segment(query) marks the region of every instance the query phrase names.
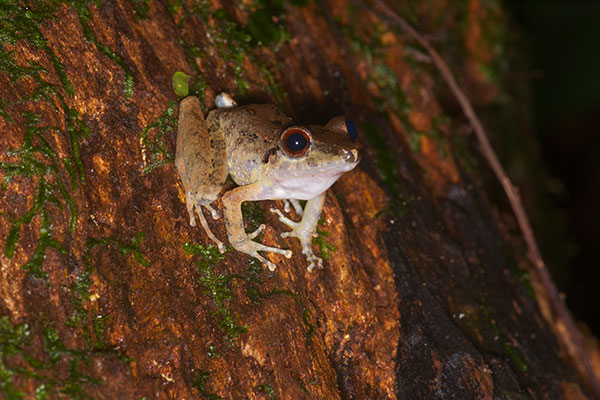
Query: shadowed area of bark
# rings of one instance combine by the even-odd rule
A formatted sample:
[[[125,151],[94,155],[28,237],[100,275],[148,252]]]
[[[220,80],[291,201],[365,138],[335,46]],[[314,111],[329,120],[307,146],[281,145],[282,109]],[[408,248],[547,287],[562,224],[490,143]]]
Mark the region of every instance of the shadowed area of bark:
[[[177,0],[12,2],[0,7],[3,40],[0,55],[0,175],[2,179],[0,220],[0,393],[7,398],[73,398],[392,399],[593,398],[560,345],[560,329],[546,322],[527,274],[529,266],[513,221],[503,204],[495,205],[485,190],[495,190],[470,138],[468,127],[443,88],[426,54],[372,14],[344,1],[230,3]],[[273,273],[245,255],[231,250],[221,256],[201,229],[189,226],[184,193],[173,164],[178,101],[171,79],[177,70],[191,76],[188,92],[202,99],[205,111],[214,107],[215,93],[230,92],[240,104],[271,102],[302,123],[322,123],[338,113],[351,117],[359,128],[363,162],[329,190],[314,246],[325,260],[325,268],[308,273],[298,240],[279,237],[287,228],[268,209],[283,205],[273,201],[243,206],[248,232],[266,222],[262,243],[292,250],[294,257],[268,256],[279,268]],[[486,25],[505,32],[508,28],[502,9],[495,2],[430,0],[398,9],[448,46],[447,55],[477,107],[489,107],[504,89],[500,70],[489,72],[507,56],[494,45],[507,38],[483,33]],[[222,240],[226,238],[223,221],[207,218],[212,230]]]

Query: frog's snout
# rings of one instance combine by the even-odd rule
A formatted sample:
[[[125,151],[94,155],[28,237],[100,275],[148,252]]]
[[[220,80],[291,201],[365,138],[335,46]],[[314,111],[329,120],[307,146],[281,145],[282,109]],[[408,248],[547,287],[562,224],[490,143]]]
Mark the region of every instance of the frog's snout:
[[[357,149],[354,149],[350,150],[344,150],[344,160],[346,163],[350,163],[354,164],[359,162],[360,160],[360,156]]]

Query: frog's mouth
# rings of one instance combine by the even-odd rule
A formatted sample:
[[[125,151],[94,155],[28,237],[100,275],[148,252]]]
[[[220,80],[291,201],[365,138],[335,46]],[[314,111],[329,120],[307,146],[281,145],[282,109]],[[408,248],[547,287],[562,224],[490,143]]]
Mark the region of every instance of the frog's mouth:
[[[301,200],[309,200],[323,193],[338,180],[340,176],[354,168],[358,163],[360,159],[358,152],[350,152],[351,155],[335,162],[304,169],[289,169],[279,170],[277,176],[273,178],[275,184],[281,192],[286,194],[281,198],[293,198]]]

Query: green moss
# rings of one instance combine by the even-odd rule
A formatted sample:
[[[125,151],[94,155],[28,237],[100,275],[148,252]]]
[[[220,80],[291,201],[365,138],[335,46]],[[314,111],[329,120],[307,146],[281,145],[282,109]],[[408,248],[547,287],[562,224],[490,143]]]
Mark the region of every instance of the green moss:
[[[243,95],[248,93],[250,85],[244,78],[246,67],[245,63],[247,58],[258,68],[263,78],[267,83],[267,87],[259,83],[260,88],[269,91],[279,104],[283,99],[283,95],[272,74],[269,70],[254,53],[257,42],[247,29],[234,21],[224,9],[219,9],[214,12],[212,16],[215,23],[209,25],[210,32],[220,52],[222,59],[229,63],[232,67],[236,89],[236,93]],[[257,26],[256,30],[261,30]]]
[[[182,10],[183,4],[183,0],[167,0],[167,9],[171,15],[173,17],[177,16],[180,12]]]
[[[506,392],[501,394],[499,398],[505,400],[531,400],[532,398],[525,392]]]
[[[231,288],[232,281],[236,279],[243,282],[246,288],[246,295],[251,302],[259,303],[264,299],[276,295],[289,295],[302,309],[302,317],[305,327],[305,334],[307,341],[311,342],[314,331],[309,312],[297,295],[289,290],[283,290],[276,288],[266,293],[262,293],[260,289],[263,281],[263,268],[260,262],[253,258],[249,258],[249,265],[244,275],[219,272],[215,269],[226,255],[219,252],[217,248],[211,245],[207,246],[189,243],[184,243],[184,249],[188,254],[201,257],[197,263],[199,275],[198,279],[202,286],[204,293],[212,298],[215,309],[210,315],[217,320],[218,327],[223,331],[225,343],[230,347],[234,344],[240,334],[247,332],[248,327],[239,323],[238,318],[230,309],[230,304],[234,300]],[[212,346],[209,350],[209,357],[214,357],[220,355]],[[232,250],[230,246],[228,252]]]
[[[31,383],[35,389],[35,399],[42,399],[66,396],[72,399],[86,399],[91,398],[85,394],[85,389],[90,383],[95,385],[102,384],[101,380],[85,374],[81,372],[81,366],[89,363],[87,353],[83,351],[67,347],[60,338],[57,331],[51,326],[45,327],[40,334],[33,334],[27,324],[13,325],[6,316],[1,316],[0,321],[0,393],[4,394],[6,399],[18,399],[31,398],[16,386],[16,382],[24,388],[29,387]],[[35,352],[40,358],[36,358],[31,355],[34,344],[38,337],[42,344],[42,354]],[[66,366],[67,377],[52,374],[59,365]]]
[[[286,28],[285,19],[285,1],[279,0],[259,0],[255,11],[249,16],[246,28],[247,31],[257,45],[267,45],[275,43],[277,47],[284,41],[289,39],[291,36]]]
[[[512,360],[521,370],[524,373],[528,371],[528,367],[526,361],[517,350],[504,336],[498,326],[492,318],[489,309],[483,305],[482,310],[483,315],[487,318],[491,329],[495,336],[494,340],[495,339],[505,351],[506,353]]]
[[[246,201],[242,203],[242,212],[244,219],[245,224],[247,232],[253,232],[257,230],[260,225],[266,223],[266,214],[264,210],[261,206],[259,202]]]
[[[245,278],[246,288],[246,295],[251,302],[256,303],[260,303],[262,300],[262,293],[260,292],[260,288],[263,282],[263,270],[262,263],[255,258],[251,257],[249,259],[249,265],[246,274]]]
[[[297,7],[303,7],[308,4],[308,0],[258,0],[254,5],[253,12],[249,15],[246,30],[256,44],[260,46],[274,44],[277,51],[282,42],[290,39],[291,35],[287,29],[286,12],[286,4],[291,4]]]
[[[64,67],[50,48],[40,29],[41,24],[48,19],[54,18],[54,14],[60,5],[56,2],[48,2],[38,3],[34,9],[24,5],[20,2],[15,0],[8,0],[0,3],[0,41],[2,48],[6,44],[14,44],[20,40],[25,40],[46,53],[50,60],[56,72],[67,95],[73,95],[74,91],[72,85],[65,71]],[[4,48],[1,52],[0,58],[10,57]],[[30,65],[39,65],[30,62]]]
[[[207,352],[207,356],[212,359],[215,358],[220,357],[221,355],[221,354],[214,345],[209,345],[208,348]]]
[[[432,119],[432,126],[431,131],[427,132],[427,136],[432,138],[436,142],[439,153],[441,157],[448,157],[447,147],[448,143],[448,137],[444,134],[443,129],[451,123],[450,118],[442,114]]]
[[[7,399],[20,399],[25,398],[25,394],[16,388],[13,382],[14,378],[25,374],[25,370],[19,368],[15,368],[8,365],[9,359],[17,355],[22,355],[25,343],[29,341],[30,333],[29,327],[25,324],[19,325],[12,325],[7,316],[0,316],[0,393],[3,393]]]
[[[463,170],[472,175],[479,173],[479,164],[475,151],[472,147],[471,138],[463,135],[453,134],[451,142],[453,155],[458,161]]]
[[[362,126],[367,140],[375,152],[376,159],[376,163],[380,177],[383,183],[388,189],[392,197],[392,202],[386,211],[390,212],[393,216],[399,216],[406,212],[406,203],[402,197],[401,191],[400,178],[397,174],[395,157],[391,147],[387,144],[383,134],[373,123],[364,123]]]
[[[266,293],[260,295],[261,298],[268,298],[272,296],[279,295],[285,295],[291,297],[294,301],[302,310],[302,317],[305,328],[304,332],[307,343],[310,344],[312,343],[312,337],[314,334],[314,325],[312,324],[310,314],[308,310],[304,305],[297,294],[288,289],[284,289],[274,288],[274,289]]]
[[[258,386],[256,389],[259,393],[262,393],[268,396],[269,399],[274,400],[278,399],[272,386],[270,385],[265,383]]]
[[[202,104],[204,104],[204,99],[205,91],[208,86],[198,66],[197,60],[199,60],[206,56],[200,47],[196,46],[190,45],[181,36],[179,41],[184,50],[184,54],[188,63],[194,71],[194,78],[192,79],[192,83],[188,90],[189,94],[198,97]]]
[[[318,246],[320,250],[321,256],[324,260],[328,260],[330,255],[330,251],[336,252],[337,250],[335,246],[329,242],[324,239],[329,237],[329,233],[317,227],[317,237],[313,238],[313,245]],[[325,221],[323,219],[319,219],[318,224],[321,225],[325,225]]]
[[[509,33],[506,29],[509,25],[505,17],[505,13],[502,9],[503,5],[499,2],[495,0],[487,0],[481,4],[485,8],[486,18],[483,22],[485,29],[481,30],[482,38],[480,45],[484,48],[486,52],[491,52],[491,62],[478,60],[477,68],[488,84],[498,86],[505,84],[513,84],[513,83],[503,82],[504,77],[509,76],[511,66],[507,60],[510,60],[507,50],[510,45]]]
[[[299,384],[302,391],[307,395],[311,394],[310,393],[307,389],[304,383],[300,377],[294,377],[293,379]]]
[[[249,92],[250,84],[245,78],[247,59],[258,69],[265,83],[259,82],[258,86],[272,95],[279,104],[283,101],[284,94],[278,86],[273,74],[255,54],[256,45],[264,45],[275,44],[276,48],[289,36],[285,28],[284,20],[285,2],[277,0],[262,0],[251,7],[253,11],[249,16],[247,26],[242,26],[232,19],[224,8],[212,11],[212,4],[207,0],[197,1],[190,5],[185,5],[179,0],[170,0],[168,6],[170,12],[180,30],[180,43],[183,47],[187,62],[194,70],[194,79],[189,93],[198,97],[204,104],[204,95],[207,85],[198,66],[199,60],[206,56],[202,49],[192,44],[192,40],[187,38],[187,33],[183,28],[186,22],[191,23],[198,23],[192,19],[197,17],[206,27],[219,52],[221,57],[228,65],[233,76],[237,94],[245,95]],[[302,0],[291,4],[302,5]]]
[[[136,19],[140,20],[143,19],[148,19],[148,14],[150,11],[150,0],[132,0],[132,4],[136,15]]]
[[[0,5],[0,36],[3,44],[0,48],[0,69],[7,73],[14,85],[26,78],[32,79],[37,86],[30,94],[20,99],[15,103],[46,101],[58,114],[63,113],[65,129],[42,125],[41,120],[47,120],[46,116],[25,111],[22,115],[25,131],[23,143],[19,149],[7,149],[6,155],[18,161],[0,162],[0,167],[5,173],[1,190],[7,189],[7,183],[16,176],[26,177],[38,182],[33,207],[13,222],[5,244],[5,256],[12,258],[20,238],[21,226],[32,222],[38,216],[40,223],[40,233],[33,256],[23,267],[38,278],[46,278],[42,266],[46,250],[51,247],[63,252],[62,246],[52,238],[54,226],[50,218],[49,208],[56,207],[61,211],[68,209],[70,216],[70,231],[74,232],[77,225],[77,210],[73,197],[68,188],[76,189],[79,182],[85,183],[85,176],[79,152],[79,142],[91,132],[79,118],[78,113],[67,105],[62,93],[73,95],[72,85],[65,72],[64,67],[49,47],[40,30],[40,26],[47,19],[52,18],[61,3],[53,2],[37,4],[33,10],[16,1],[8,1]],[[49,72],[38,63],[30,61],[25,65],[18,65],[13,58],[13,52],[6,50],[5,44],[14,44],[20,40],[27,41],[45,52],[61,82],[62,89],[44,80],[41,74]],[[60,160],[46,138],[62,134],[70,145],[71,155]],[[11,123],[14,119],[6,110],[14,105],[3,100],[0,104],[2,108],[1,114]]]
[[[177,120],[175,114],[175,103],[171,101],[161,116],[155,121],[146,126],[142,131],[140,140],[147,158],[146,164],[142,170],[142,174],[147,174],[156,168],[173,162],[174,156],[167,148],[164,138],[165,134],[175,135]]]
[[[264,270],[261,263],[261,262],[254,258],[250,258],[248,268],[244,276],[235,276],[238,278],[244,280],[246,287],[246,294],[249,300],[254,303],[260,303],[264,299],[277,295],[286,295],[291,297],[294,301],[302,310],[302,318],[305,328],[305,336],[309,344],[312,340],[312,337],[314,333],[314,327],[311,321],[310,313],[297,294],[289,290],[276,288],[268,292],[264,293],[260,291],[263,281]]]
[[[56,153],[45,138],[45,135],[51,135],[60,129],[53,127],[40,126],[41,116],[33,113],[24,113],[25,127],[25,133],[23,143],[19,149],[7,149],[6,154],[10,157],[20,158],[19,162],[0,162],[0,168],[6,172],[2,183],[2,189],[5,190],[9,181],[18,176],[37,179],[37,187],[33,205],[28,211],[14,221],[9,231],[5,245],[5,254],[8,258],[12,258],[20,238],[20,232],[22,224],[30,224],[36,216],[40,219],[40,229],[37,246],[32,257],[23,267],[36,277],[45,279],[46,275],[42,270],[42,264],[47,248],[53,248],[63,252],[62,246],[53,239],[53,231],[54,227],[50,220],[48,208],[54,206],[61,211],[66,207],[70,214],[70,228],[73,233],[77,225],[77,210],[74,200],[61,176],[63,167],[67,174],[72,187],[76,186],[78,178],[74,165],[80,165],[78,142],[88,131],[83,129],[79,126],[72,126],[73,122],[67,124],[69,140],[72,144],[73,157],[63,158],[60,165]]]
[[[208,400],[219,400],[223,399],[223,398],[215,394],[209,392],[207,388],[208,379],[211,373],[210,371],[197,370],[194,380],[191,386],[196,388],[200,394],[204,398]]]
[[[108,238],[96,239],[94,238],[88,239],[88,244],[90,249],[95,246],[101,246],[107,248],[113,246],[118,249],[123,256],[132,255],[138,263],[145,267],[149,266],[150,262],[145,258],[139,247],[145,235],[140,231],[135,237],[128,242],[119,241],[113,238]]]
[[[226,344],[232,347],[240,334],[247,332],[248,327],[239,323],[238,319],[230,309],[229,306],[233,298],[230,286],[233,279],[244,279],[239,275],[219,272],[215,269],[227,254],[221,254],[217,248],[211,245],[205,246],[197,244],[185,243],[183,248],[188,254],[202,257],[197,263],[198,271],[198,279],[203,288],[204,294],[212,298],[215,309],[210,315],[217,320],[218,327],[224,332]]]
[[[149,265],[149,261],[144,256],[139,247],[144,236],[143,233],[138,233],[131,241],[124,242],[111,238],[90,238],[86,241],[83,259],[84,261],[84,266],[82,270],[76,277],[70,287],[69,300],[74,310],[67,321],[68,326],[78,330],[89,348],[109,350],[104,337],[105,326],[108,316],[89,312],[86,307],[91,295],[89,291],[92,283],[93,263],[91,252],[94,248],[99,247],[106,249],[115,248],[124,256],[132,256],[141,265],[145,267]],[[117,355],[122,358],[122,354],[112,351]]]
[[[223,59],[232,65],[235,85],[237,93],[243,95],[248,93],[249,89],[249,83],[243,77],[245,70],[245,64],[246,56],[250,56],[251,52],[250,46],[252,42],[252,38],[242,27],[232,20],[224,9],[219,9],[212,13],[218,27],[212,30],[215,41]]]
[[[87,41],[94,44],[100,53],[107,57],[121,68],[124,72],[124,93],[128,99],[132,97],[134,85],[135,84],[131,70],[121,57],[109,48],[109,47],[98,41],[93,30],[90,25],[92,19],[92,15],[89,9],[89,5],[92,1],[70,0],[62,0],[76,10],[84,35]]]
[[[389,49],[383,44],[382,37],[390,29],[384,24],[375,24],[366,28],[359,28],[363,26],[360,21],[358,12],[355,6],[350,6],[348,10],[349,14],[349,22],[345,25],[339,24],[339,28],[347,37],[351,48],[358,58],[366,62],[369,72],[365,81],[366,86],[372,85],[376,86],[378,94],[373,100],[380,114],[391,111],[401,120],[408,135],[409,147],[412,152],[417,153],[421,152],[421,137],[424,133],[417,130],[409,119],[409,115],[412,107],[407,98],[401,86],[395,71],[386,63]],[[415,90],[418,90],[418,82],[414,80]]]

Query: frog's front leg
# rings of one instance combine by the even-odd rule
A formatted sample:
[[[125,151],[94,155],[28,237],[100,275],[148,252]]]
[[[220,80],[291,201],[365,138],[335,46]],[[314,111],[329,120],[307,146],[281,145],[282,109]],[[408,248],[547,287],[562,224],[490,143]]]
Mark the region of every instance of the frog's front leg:
[[[302,247],[302,251],[309,262],[308,271],[311,272],[316,265],[319,269],[323,269],[323,263],[321,258],[316,256],[312,249],[312,239],[316,229],[321,213],[325,198],[325,194],[321,194],[307,202],[304,211],[302,220],[298,222],[293,221],[282,214],[280,210],[271,208],[271,211],[277,214],[281,222],[292,228],[292,231],[282,233],[281,236],[286,237],[291,236],[296,237],[300,240]]]
[[[272,272],[276,269],[276,265],[265,258],[258,254],[258,251],[266,251],[281,254],[288,258],[292,257],[292,252],[290,251],[264,245],[252,240],[264,227],[262,225],[255,233],[247,234],[244,229],[241,207],[242,202],[264,200],[269,197],[264,194],[260,183],[252,184],[238,187],[224,194],[222,199],[226,228],[229,240],[232,246],[237,250],[256,258],[267,265]]]

